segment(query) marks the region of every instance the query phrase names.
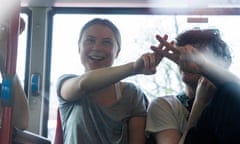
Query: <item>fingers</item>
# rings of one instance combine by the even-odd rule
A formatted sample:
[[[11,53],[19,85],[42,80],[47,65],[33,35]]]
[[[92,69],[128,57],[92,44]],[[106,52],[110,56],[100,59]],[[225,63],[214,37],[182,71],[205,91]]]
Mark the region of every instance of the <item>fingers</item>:
[[[198,84],[203,85],[208,88],[215,88],[214,84],[206,78],[202,76],[202,77],[199,79]]]
[[[147,69],[151,71],[155,71],[156,63],[156,58],[154,53],[148,53],[143,56],[144,64],[145,69]]]
[[[142,70],[141,70],[143,74],[152,74],[156,72],[156,58],[154,53],[147,53],[142,56],[143,63]]]
[[[174,53],[178,53],[178,50],[173,46],[174,42],[172,40],[170,43],[166,41],[168,40],[166,39],[167,37],[165,34],[164,37],[159,36],[161,35],[156,35],[156,39],[160,42],[160,46],[164,47],[162,46],[166,47],[163,49],[168,49],[168,50],[173,52]]]
[[[198,83],[196,91],[196,97],[198,100],[199,102],[199,100],[205,103],[209,102],[209,101],[214,95],[216,88],[209,80],[202,76],[199,80]]]
[[[159,47],[153,46],[151,46],[151,48],[157,55],[157,63],[159,63],[163,57],[166,57],[170,59],[176,63],[178,64],[179,62],[179,57],[180,53],[179,50],[177,50],[174,46],[174,41],[168,42],[167,41],[168,36],[166,35],[165,34],[162,38],[159,34],[158,36],[157,34],[156,39],[161,43],[157,46]]]
[[[149,54],[144,54],[142,58],[144,63],[143,63],[145,68],[149,68],[150,66],[150,59],[148,55]]]
[[[162,59],[165,55],[169,55],[166,53],[169,53],[165,50],[162,50],[158,48],[160,47],[151,46],[151,48],[150,46],[151,50],[153,50],[156,55],[156,63],[159,64]]]

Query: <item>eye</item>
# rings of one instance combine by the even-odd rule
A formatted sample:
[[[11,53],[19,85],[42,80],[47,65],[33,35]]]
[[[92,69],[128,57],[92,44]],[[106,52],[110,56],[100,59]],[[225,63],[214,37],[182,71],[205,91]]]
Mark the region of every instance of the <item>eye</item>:
[[[93,38],[88,37],[88,38],[85,39],[85,43],[87,44],[91,44],[95,43],[95,39]]]
[[[102,44],[103,42],[103,45],[108,46],[112,46],[113,44],[114,43],[110,40],[103,40]]]
[[[94,43],[95,41],[95,39],[91,38],[87,38],[86,41],[90,43]]]

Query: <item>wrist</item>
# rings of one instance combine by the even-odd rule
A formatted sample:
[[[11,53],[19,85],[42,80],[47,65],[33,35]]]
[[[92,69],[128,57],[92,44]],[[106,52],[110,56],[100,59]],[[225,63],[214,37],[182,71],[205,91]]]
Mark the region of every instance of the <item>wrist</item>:
[[[136,63],[132,62],[131,62],[127,64],[127,66],[129,70],[129,75],[134,75],[138,74],[138,71],[136,69]]]

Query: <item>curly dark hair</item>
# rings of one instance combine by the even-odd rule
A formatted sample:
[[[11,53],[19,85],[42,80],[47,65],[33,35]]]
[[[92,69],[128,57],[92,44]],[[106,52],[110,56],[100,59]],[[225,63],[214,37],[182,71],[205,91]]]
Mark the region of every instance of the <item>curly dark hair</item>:
[[[193,46],[201,51],[203,51],[207,49],[212,52],[213,55],[218,58],[224,61],[226,65],[224,66],[229,67],[232,62],[232,58],[230,50],[227,44],[222,39],[220,35],[220,31],[217,29],[190,29],[192,30],[188,30],[180,34],[176,37],[176,45],[179,46],[183,46],[189,44]]]

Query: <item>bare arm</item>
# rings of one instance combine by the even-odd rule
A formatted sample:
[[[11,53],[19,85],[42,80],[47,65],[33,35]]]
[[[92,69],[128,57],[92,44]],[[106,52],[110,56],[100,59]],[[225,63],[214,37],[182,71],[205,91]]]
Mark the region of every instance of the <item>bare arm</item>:
[[[144,117],[134,117],[129,120],[129,144],[145,144],[145,124],[146,118]]]
[[[192,109],[190,114],[189,119],[187,123],[187,127],[183,133],[182,135],[177,129],[170,129],[159,132],[156,135],[157,144],[184,144],[185,138],[189,130],[196,125],[200,117],[202,112],[206,106],[206,105],[210,99],[211,99],[214,94],[215,88],[207,79],[203,78],[202,77],[199,81],[195,98]]]
[[[155,136],[157,143],[158,144],[178,144],[178,140],[179,141],[181,137],[181,133],[176,129],[168,129],[157,133]]]
[[[178,125],[176,122],[176,117],[172,110],[177,105],[170,105],[172,104],[168,102],[171,100],[167,100],[168,98],[161,97],[161,98],[156,99],[151,102],[148,108],[147,119],[147,124],[146,131],[151,132],[151,139],[155,138],[154,139],[153,141],[156,141],[157,144],[178,144],[178,142],[180,139],[182,134],[180,130],[178,128],[177,129]],[[168,96],[171,97],[173,96]]]
[[[14,99],[13,104],[13,125],[18,128],[21,129],[26,129],[28,128],[29,120],[29,113],[28,104],[25,93],[24,92],[18,77],[17,78],[17,74],[14,79],[13,86]]]
[[[196,94],[194,102],[192,108],[187,125],[187,127],[183,134],[179,143],[182,144],[184,143],[186,136],[188,132],[192,127],[196,126],[197,123],[201,115],[207,104],[212,98],[216,89],[215,87],[210,81],[203,77],[202,76],[199,80],[196,92]]]
[[[238,77],[226,69],[223,68],[217,65],[213,64],[209,62],[207,63],[199,64],[201,68],[201,72],[200,73],[206,77],[217,86],[218,86],[224,83],[229,82],[240,83],[240,81],[239,77]]]
[[[212,81],[215,85],[219,85],[225,82],[235,82],[240,81],[235,76],[225,70],[209,62],[212,60],[206,60],[206,59],[202,54],[192,47],[193,46],[188,45],[185,47],[180,48],[176,48],[161,37],[157,35],[157,38],[161,44],[157,47],[152,46],[152,50],[156,52],[159,55],[164,56],[172,60],[181,67],[181,68],[194,73],[198,73],[203,75],[205,76]],[[164,131],[157,134],[157,139],[159,143],[166,143],[173,144],[177,142],[180,144],[183,144],[187,133],[189,129],[195,126],[201,115],[201,114],[207,103],[213,94],[211,91],[212,91],[212,84],[210,84],[210,82],[205,79],[200,82],[199,82],[196,95],[196,98],[193,105],[188,122],[187,127],[182,136],[178,135],[180,137],[174,137],[174,132],[176,135],[176,131],[173,130],[169,131]],[[229,75],[231,76],[227,77],[226,78],[226,74]],[[167,138],[164,137],[167,135]]]
[[[90,71],[87,72],[80,77],[76,77],[71,79],[66,80],[62,85],[61,90],[61,95],[64,99],[68,100],[73,101],[79,98],[81,95],[99,90],[105,87],[115,83],[129,76],[131,76],[137,74],[151,74],[155,73],[156,62],[155,61],[155,55],[153,54],[145,54],[139,58],[136,62],[133,62],[119,66],[102,68]]]
[[[186,71],[187,71],[200,74],[204,76],[211,81],[214,85],[218,86],[222,84],[227,82],[231,82],[240,83],[240,79],[236,76],[227,70],[217,65],[212,63],[213,59],[212,57],[207,56],[207,54],[204,54],[200,52],[196,49],[189,45],[182,47],[177,48],[172,45],[166,41],[162,36],[157,35],[157,39],[161,44],[162,45],[157,47],[153,46],[151,47],[154,52],[158,53],[158,55],[166,57],[170,59],[180,66],[180,67]]]

